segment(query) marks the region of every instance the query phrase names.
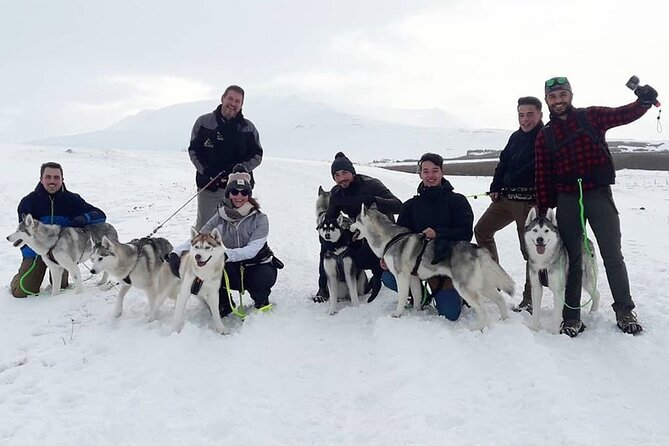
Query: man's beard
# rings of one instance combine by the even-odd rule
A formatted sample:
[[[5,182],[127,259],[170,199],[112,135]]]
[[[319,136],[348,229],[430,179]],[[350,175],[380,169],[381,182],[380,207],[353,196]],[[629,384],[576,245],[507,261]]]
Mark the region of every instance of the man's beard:
[[[551,114],[557,116],[563,116],[570,113],[574,108],[571,104],[566,104],[565,108],[564,109],[561,113],[559,113],[553,108],[555,107],[549,107]]]

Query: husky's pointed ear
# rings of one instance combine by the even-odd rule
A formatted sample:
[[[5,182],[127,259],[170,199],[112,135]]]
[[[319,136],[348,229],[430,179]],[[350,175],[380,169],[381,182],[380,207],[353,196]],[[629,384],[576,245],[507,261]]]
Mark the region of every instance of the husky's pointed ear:
[[[374,203],[373,201],[369,207],[369,209],[379,210],[378,209],[378,207],[376,202],[374,200]]]
[[[367,207],[364,202],[363,202],[361,206],[361,210],[360,215],[366,215],[367,213]]]
[[[211,231],[210,235],[216,242],[221,243],[222,243],[222,237],[220,233],[217,228],[215,228]]]
[[[351,224],[351,220],[345,215],[342,213],[340,213],[337,219],[337,223],[340,227],[341,228],[345,230],[348,230]]]
[[[31,226],[35,225],[34,224],[34,220],[31,214],[26,214],[23,221],[24,221],[26,225]]]
[[[528,214],[525,222],[525,226],[527,226],[536,218],[537,214],[537,209],[536,207],[532,207],[529,212]]]
[[[200,233],[195,227],[191,227],[191,239],[193,239],[199,235]]]
[[[319,196],[324,195],[325,191],[323,189],[321,185],[319,185],[318,194]]]
[[[546,217],[550,222],[556,226],[557,226],[557,222],[555,213],[553,209],[551,208],[550,207],[547,211]]]
[[[101,240],[101,244],[104,248],[108,249],[112,249],[113,248],[113,244],[110,240],[106,235],[103,235],[102,239]]]

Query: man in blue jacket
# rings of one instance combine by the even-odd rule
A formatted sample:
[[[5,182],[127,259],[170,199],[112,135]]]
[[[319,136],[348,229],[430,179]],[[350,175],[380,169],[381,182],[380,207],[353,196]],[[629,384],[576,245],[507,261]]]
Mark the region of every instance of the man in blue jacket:
[[[77,194],[67,191],[63,182],[63,171],[60,164],[53,162],[43,163],[40,169],[40,181],[35,190],[21,200],[18,207],[19,222],[28,214],[45,224],[53,224],[72,227],[82,227],[89,224],[104,223],[106,218],[104,212],[88,203]],[[23,258],[18,272],[11,281],[11,292],[14,297],[21,298],[38,294],[47,268],[41,258],[27,246],[21,248]],[[67,271],[65,271],[61,283],[63,288],[67,287],[68,282]]]

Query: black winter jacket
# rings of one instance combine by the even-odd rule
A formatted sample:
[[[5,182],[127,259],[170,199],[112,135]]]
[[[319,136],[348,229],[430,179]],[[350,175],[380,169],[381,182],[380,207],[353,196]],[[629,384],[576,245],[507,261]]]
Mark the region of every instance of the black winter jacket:
[[[511,135],[505,147],[501,152],[499,162],[495,170],[494,176],[490,188],[490,192],[500,192],[504,189],[525,188],[535,188],[535,142],[537,134],[544,127],[543,122],[540,121],[534,129],[527,133],[519,129]]]
[[[327,214],[328,218],[336,219],[341,211],[347,214],[351,219],[355,219],[359,215],[363,202],[369,207],[372,203],[376,203],[378,210],[388,216],[394,221],[394,215],[400,212],[402,202],[396,196],[392,194],[380,180],[361,174],[357,174],[350,185],[346,188],[342,188],[337,185],[332,188],[330,198]]]
[[[419,233],[429,227],[435,230],[438,240],[451,241],[470,241],[473,235],[473,211],[466,198],[461,194],[455,193],[449,181],[444,178],[440,186],[432,187],[425,187],[422,182],[418,187],[418,194],[405,202],[402,206],[397,223],[407,228],[413,232]]]
[[[218,187],[225,188],[227,181],[227,176],[232,170],[235,165],[241,163],[250,172],[261,163],[263,154],[258,132],[253,123],[245,118],[240,111],[236,117],[228,121],[223,118],[221,112],[221,104],[213,112],[200,116],[196,121],[192,131],[190,144],[188,150],[190,158],[196,169],[196,183],[198,188],[204,187],[210,180],[223,171]]]
[[[93,206],[85,201],[80,195],[67,191],[64,183],[59,191],[53,194],[49,194],[44,188],[41,183],[38,183],[34,191],[29,194],[20,201],[17,209],[19,222],[22,221],[25,215],[29,214],[34,218],[46,224],[54,224],[62,226],[73,226],[71,222],[72,218],[79,216],[83,216],[86,220],[86,224],[104,223],[106,219],[105,213],[98,208]],[[34,258],[37,254],[25,245],[21,250],[24,257]]]

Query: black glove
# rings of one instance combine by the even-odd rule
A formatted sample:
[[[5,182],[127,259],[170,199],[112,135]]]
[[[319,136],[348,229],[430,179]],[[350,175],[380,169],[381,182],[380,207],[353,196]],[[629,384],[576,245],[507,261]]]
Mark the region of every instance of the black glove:
[[[88,221],[85,215],[80,215],[72,218],[70,222],[71,226],[76,227],[81,227],[85,226],[88,222]]]
[[[652,87],[648,85],[638,87],[635,91],[635,94],[638,96],[639,100],[644,107],[649,108],[654,104],[658,96],[658,92]]]
[[[204,175],[207,179],[208,183],[211,183],[205,189],[215,192],[220,188],[224,188],[227,183],[227,174],[225,171],[221,171],[219,176],[219,172],[213,169],[206,169]],[[215,177],[217,180],[212,181]]]
[[[175,277],[180,278],[179,271],[180,267],[181,259],[179,255],[173,252],[172,252],[165,256],[165,260],[169,263],[170,270]]]

